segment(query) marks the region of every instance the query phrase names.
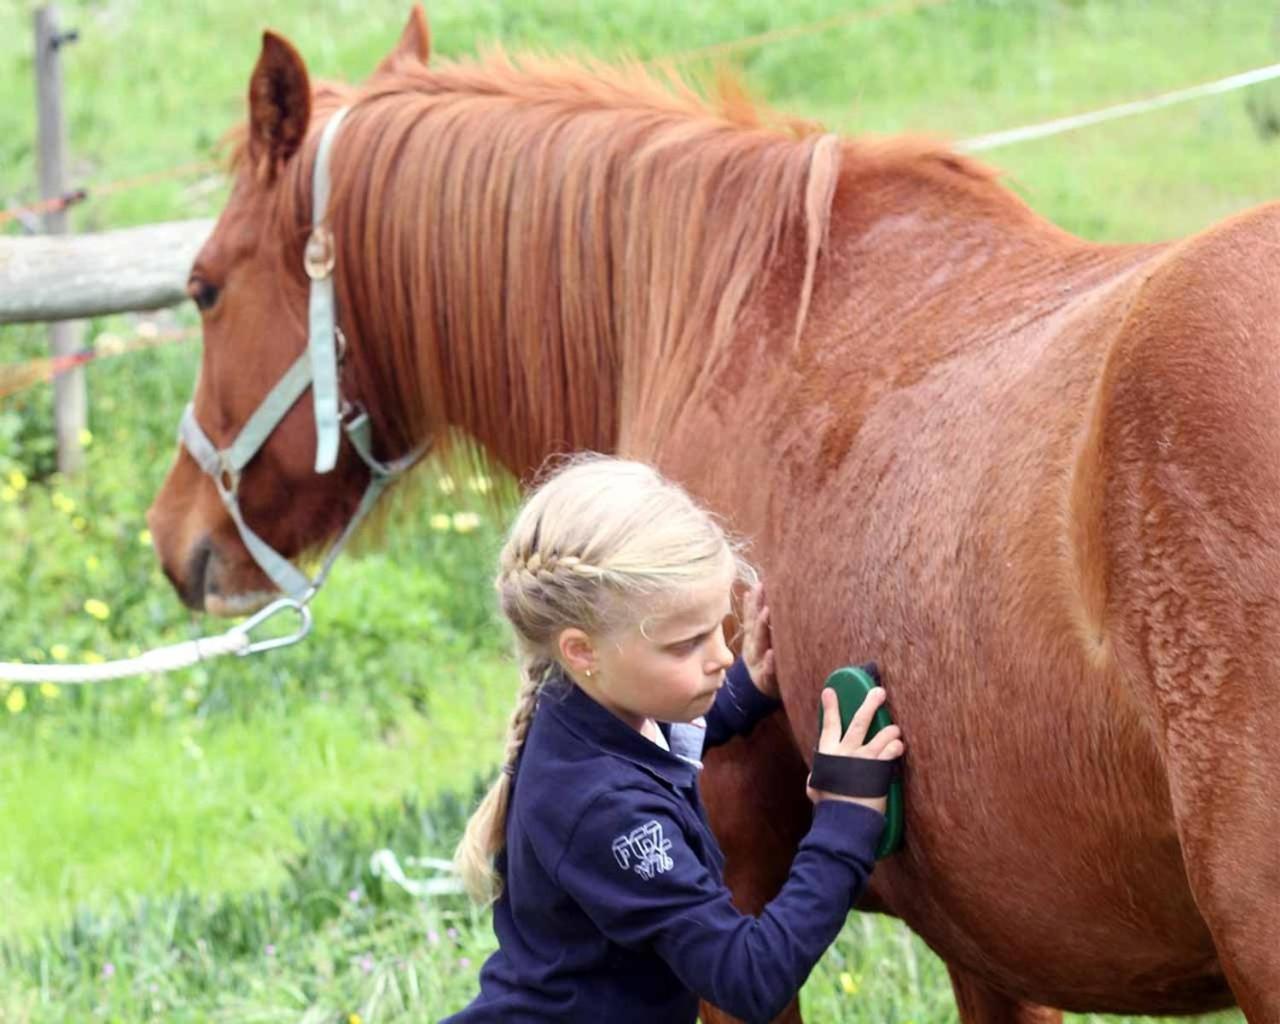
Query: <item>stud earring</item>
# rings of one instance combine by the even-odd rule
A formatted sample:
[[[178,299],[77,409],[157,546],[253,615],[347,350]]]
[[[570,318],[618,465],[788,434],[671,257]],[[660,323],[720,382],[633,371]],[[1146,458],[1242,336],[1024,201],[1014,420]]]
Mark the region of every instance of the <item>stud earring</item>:
[[[588,678],[592,678],[593,674],[593,669],[587,669],[584,674]]]

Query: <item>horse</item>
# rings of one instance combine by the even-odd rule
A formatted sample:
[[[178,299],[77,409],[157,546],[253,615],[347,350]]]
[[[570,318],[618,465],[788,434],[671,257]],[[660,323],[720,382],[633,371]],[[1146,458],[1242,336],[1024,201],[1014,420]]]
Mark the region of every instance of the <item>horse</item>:
[[[715,99],[640,66],[503,54],[429,65],[427,23],[416,7],[398,43],[361,86],[312,80],[288,41],[267,32],[250,81],[248,122],[236,148],[233,191],[190,276],[205,339],[192,413],[215,447],[234,438],[272,384],[306,353],[310,244],[320,236],[336,299],[341,410],[365,410],[377,459],[396,460],[464,437],[495,464],[526,480],[551,453],[590,448],[651,460],[748,538],[769,590],[784,711],[707,761],[703,785],[738,906],[756,913],[778,889],[809,818],[803,789],[820,687],[830,668],[874,655],[910,748],[904,769],[906,845],[878,865],[862,908],[897,915],[943,959],[965,1024],[1051,1024],[1064,1010],[1179,1015],[1237,1005],[1252,1024],[1280,1022],[1280,483],[1280,210],[1273,204],[1239,214],[1184,240],[1144,245],[1093,245],[1046,222],[1003,186],[994,171],[929,139],[838,137],[767,112],[731,88]],[[372,471],[346,442],[323,473],[312,464],[323,429],[309,402],[295,402],[235,477],[241,517],[285,558],[328,544],[354,515]],[[276,590],[240,534],[214,479],[181,447],[147,517],[162,567],[186,604],[218,614],[256,608]],[[322,210],[314,177],[323,133],[341,107]]]

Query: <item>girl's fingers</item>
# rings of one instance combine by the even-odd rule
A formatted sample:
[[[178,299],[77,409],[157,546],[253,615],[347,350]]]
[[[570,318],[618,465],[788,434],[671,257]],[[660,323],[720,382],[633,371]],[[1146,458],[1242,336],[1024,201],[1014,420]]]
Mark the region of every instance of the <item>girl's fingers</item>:
[[[895,725],[887,727],[879,732],[856,752],[858,756],[876,759],[884,757],[884,750],[893,743],[901,741],[901,729]]]
[[[852,719],[849,727],[841,741],[841,746],[850,752],[862,746],[864,738],[870,725],[875,713],[884,701],[885,695],[883,688],[877,687],[870,690]]]
[[[821,691],[821,702],[823,714],[822,728],[818,744],[819,751],[823,753],[837,753],[841,744],[841,738],[840,734],[841,724],[837,695],[834,689],[827,687]]]

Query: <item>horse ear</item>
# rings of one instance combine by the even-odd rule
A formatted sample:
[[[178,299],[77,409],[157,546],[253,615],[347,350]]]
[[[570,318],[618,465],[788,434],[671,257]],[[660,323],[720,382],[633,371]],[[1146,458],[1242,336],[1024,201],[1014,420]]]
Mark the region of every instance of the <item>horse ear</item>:
[[[408,21],[399,39],[393,49],[384,57],[375,70],[375,74],[390,71],[402,59],[411,59],[423,64],[427,64],[430,48],[430,34],[425,13],[421,4],[415,4],[411,9]]]
[[[251,78],[249,89],[249,153],[254,164],[272,175],[299,149],[305,137],[310,118],[311,92],[307,70],[301,57],[289,41],[267,30],[263,35],[262,49]]]

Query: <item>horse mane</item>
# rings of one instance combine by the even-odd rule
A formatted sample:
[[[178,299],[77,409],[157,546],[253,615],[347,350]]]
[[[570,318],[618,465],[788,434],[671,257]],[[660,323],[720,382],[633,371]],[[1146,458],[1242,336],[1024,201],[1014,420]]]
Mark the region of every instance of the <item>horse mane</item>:
[[[513,60],[498,48],[478,59],[393,68],[355,89],[326,83],[315,91],[312,132],[275,191],[276,227],[298,248],[310,227],[312,169],[319,126],[344,102],[352,105],[332,154],[329,216],[338,244],[339,313],[358,361],[363,393],[380,396],[383,411],[369,410],[392,453],[461,422],[489,439],[490,456],[521,474],[535,467],[548,439],[521,436],[515,424],[537,422],[564,448],[612,446],[624,421],[669,422],[690,390],[669,383],[694,380],[727,360],[743,306],[771,273],[787,265],[798,277],[793,337],[803,330],[840,171],[853,143],[838,140],[811,123],[777,118],[725,81],[712,102],[669,71],[527,55]],[[964,158],[909,142],[903,152],[941,154],[952,166],[971,171]],[[247,161],[243,143],[232,157],[238,167]],[[656,361],[664,373],[636,373]]]

